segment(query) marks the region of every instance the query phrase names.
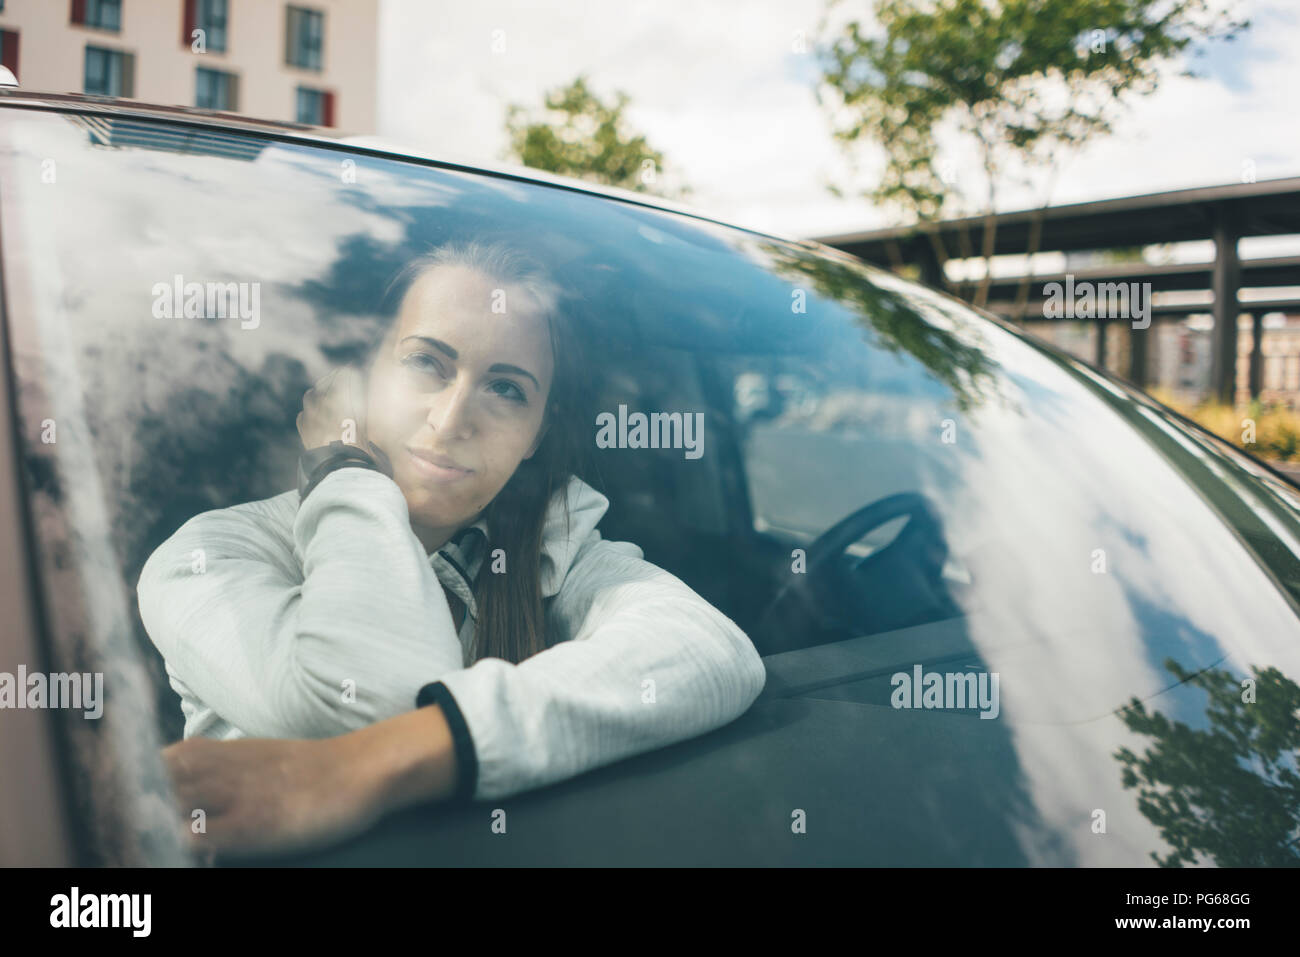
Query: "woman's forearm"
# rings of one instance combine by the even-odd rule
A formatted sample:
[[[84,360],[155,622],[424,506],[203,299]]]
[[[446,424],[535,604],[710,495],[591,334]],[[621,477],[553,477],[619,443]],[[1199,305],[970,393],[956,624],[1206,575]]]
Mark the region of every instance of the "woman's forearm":
[[[426,552],[410,528],[402,493],[387,477],[366,470],[343,469],[329,475],[299,507],[286,497],[208,512],[193,518],[154,551],[140,575],[139,598],[141,619],[171,671],[192,694],[190,705],[208,707],[247,737],[327,739],[411,710],[422,686],[464,666],[462,646],[447,601]]]
[[[457,780],[457,768],[451,732],[442,710],[436,705],[428,705],[376,723],[336,739],[343,750],[343,760],[350,762],[376,812],[381,816],[415,804],[448,798],[454,793]]]
[[[412,530],[401,490],[391,479],[369,470],[349,468],[329,474],[301,504],[294,521],[294,542],[302,560],[303,576],[293,638],[294,688],[310,698],[309,710],[339,713],[355,730],[415,707],[415,695],[424,684],[464,667],[462,645],[446,598],[424,548]],[[355,700],[340,708],[340,688],[352,687]]]

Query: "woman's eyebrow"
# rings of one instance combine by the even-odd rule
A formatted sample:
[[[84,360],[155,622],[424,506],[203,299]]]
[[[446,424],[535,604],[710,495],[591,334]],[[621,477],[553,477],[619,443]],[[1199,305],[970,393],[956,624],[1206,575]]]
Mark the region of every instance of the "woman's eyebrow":
[[[410,339],[414,339],[422,341],[445,353],[448,357],[454,360],[458,359],[458,352],[448,344],[442,341],[428,336],[418,335],[411,335],[403,338],[400,343],[404,343]]]
[[[403,338],[400,343],[404,343],[410,339],[416,339],[426,343],[441,351],[453,360],[459,359],[458,352],[448,344],[432,337],[421,335],[411,335]],[[526,377],[532,381],[536,390],[540,392],[540,384],[538,380],[533,374],[522,368],[511,364],[498,363],[491,366],[488,371],[493,372],[502,372],[520,375]]]
[[[511,373],[525,376],[533,382],[535,388],[540,392],[540,384],[534,375],[517,366],[499,363],[492,365],[489,369],[490,372],[500,372]]]

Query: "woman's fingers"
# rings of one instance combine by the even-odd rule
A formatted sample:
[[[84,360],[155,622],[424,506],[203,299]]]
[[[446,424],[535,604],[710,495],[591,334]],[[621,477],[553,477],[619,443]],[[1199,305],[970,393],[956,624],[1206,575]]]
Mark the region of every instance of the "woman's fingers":
[[[364,378],[356,368],[344,367],[332,371],[320,379],[303,396],[303,410],[296,423],[305,447],[313,448],[338,439],[365,449],[367,444],[364,413],[365,395]]]
[[[366,395],[365,379],[359,370],[350,367],[346,370],[347,384],[348,406],[357,425],[358,435],[358,445],[364,447],[365,443]]]

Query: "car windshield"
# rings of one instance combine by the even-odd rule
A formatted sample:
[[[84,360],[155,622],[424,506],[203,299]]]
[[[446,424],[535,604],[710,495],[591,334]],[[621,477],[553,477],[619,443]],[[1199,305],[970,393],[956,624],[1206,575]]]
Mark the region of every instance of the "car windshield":
[[[602,537],[631,542],[742,626],[768,662],[768,695],[897,709],[900,675],[918,669],[1000,678],[1000,700],[968,699],[965,713],[1068,728],[1111,715],[1133,697],[1148,701],[1207,669],[1229,675],[1232,686],[1271,666],[1292,682],[1300,672],[1298,501],[1292,488],[1096,372],[952,300],[833,251],[575,190],[342,149],[138,118],[8,111],[0,130],[5,287],[33,520],[53,631],[130,644],[151,664],[161,738],[178,738],[183,716],[136,611],[134,588],[149,552],[193,515],[294,489],[302,394],[329,369],[355,358],[392,314],[387,292],[406,264],[446,240],[510,240],[546,266],[587,338],[593,396],[586,479],[610,499]],[[1091,797],[1063,797],[1062,740],[1006,733],[1019,749],[1016,772],[1046,818],[1086,813]],[[1159,698],[1168,716],[1199,730],[1211,727],[1206,694]],[[1131,727],[1107,739],[1110,747],[1146,740]],[[1085,730],[1061,732],[1085,751]]]

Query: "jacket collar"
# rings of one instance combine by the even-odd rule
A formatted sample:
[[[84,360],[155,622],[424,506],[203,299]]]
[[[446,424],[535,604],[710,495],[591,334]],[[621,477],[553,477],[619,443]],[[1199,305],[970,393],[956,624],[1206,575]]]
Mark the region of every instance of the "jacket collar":
[[[554,495],[548,509],[543,531],[540,584],[543,598],[549,598],[557,594],[582,545],[586,542],[607,510],[609,503],[606,497],[576,477],[572,477],[567,487]],[[483,569],[484,562],[490,560],[488,553],[489,534],[486,519],[481,520],[461,530],[429,559],[440,581],[464,602],[470,616],[476,620],[478,610],[474,595],[474,585]]]

